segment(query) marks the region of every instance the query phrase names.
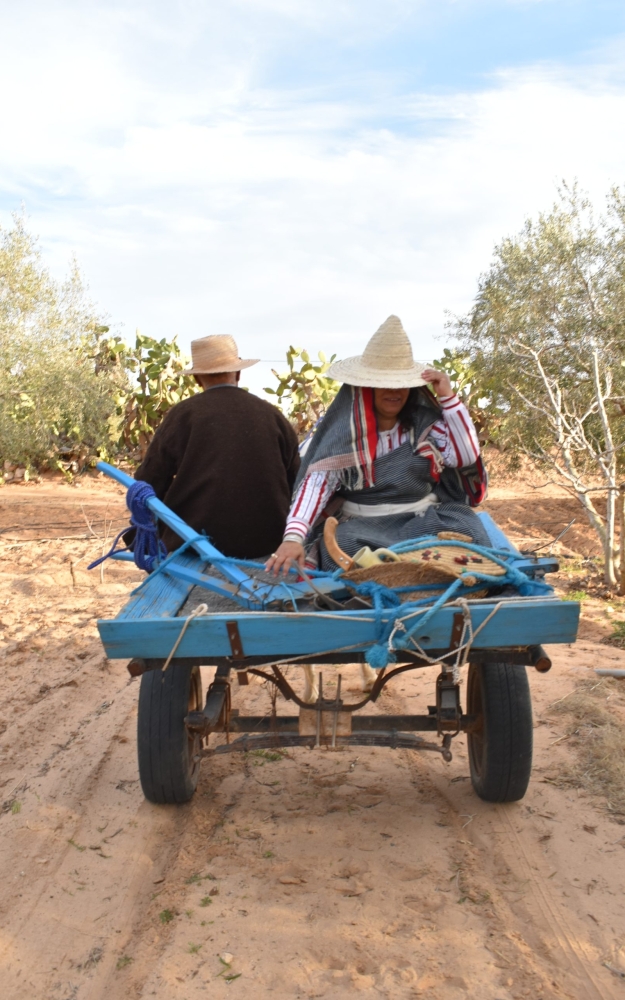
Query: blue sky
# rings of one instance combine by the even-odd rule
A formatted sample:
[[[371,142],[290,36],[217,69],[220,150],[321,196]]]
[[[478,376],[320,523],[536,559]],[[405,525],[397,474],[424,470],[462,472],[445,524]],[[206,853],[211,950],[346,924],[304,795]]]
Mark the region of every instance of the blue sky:
[[[610,186],[623,181],[625,158],[625,3],[580,0],[268,0],[76,2],[5,0],[0,9],[0,224],[23,202],[53,272],[61,278],[75,252],[99,307],[124,334],[178,335],[185,348],[192,337],[223,331],[235,335],[245,356],[280,358],[291,341],[344,356],[357,351],[391,311],[401,316],[421,359],[441,351],[446,310],[466,311],[497,240],[521,227],[524,218],[550,206],[560,179],[577,180],[599,204]],[[265,365],[246,379],[255,388],[267,381]]]

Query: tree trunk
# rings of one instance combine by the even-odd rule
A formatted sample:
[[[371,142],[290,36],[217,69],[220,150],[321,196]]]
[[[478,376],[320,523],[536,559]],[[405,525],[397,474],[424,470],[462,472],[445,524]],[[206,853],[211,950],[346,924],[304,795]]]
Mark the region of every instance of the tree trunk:
[[[607,585],[612,587],[616,586],[615,557],[616,498],[616,494],[613,490],[609,490],[606,503],[606,535],[605,558],[605,581]]]
[[[620,485],[617,503],[617,518],[619,530],[619,592],[620,596],[625,596],[625,483]]]

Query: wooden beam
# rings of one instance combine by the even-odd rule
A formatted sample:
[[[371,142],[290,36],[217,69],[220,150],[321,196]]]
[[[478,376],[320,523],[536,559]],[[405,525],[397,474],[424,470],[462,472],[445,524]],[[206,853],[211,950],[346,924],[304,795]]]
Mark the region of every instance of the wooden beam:
[[[191,620],[177,652],[179,657],[225,657],[232,655],[226,623],[236,618],[245,655],[285,655],[330,652],[348,647],[361,651],[377,641],[378,629],[374,616],[364,611],[301,613],[248,612],[208,615]],[[551,643],[570,643],[575,641],[580,611],[578,602],[508,598],[475,639],[475,648],[536,645]],[[108,658],[156,658],[167,657],[180,633],[184,621],[162,615],[165,597],[155,602],[161,616],[123,617],[97,623]],[[427,624],[423,634],[417,631],[415,638],[423,649],[449,649],[454,615],[458,608],[448,607],[439,610]],[[484,601],[472,605],[473,628],[477,628],[493,610],[496,602]],[[164,588],[171,587],[173,581],[169,580]]]
[[[162,573],[156,573],[146,578],[141,589],[122,609],[115,620],[120,621],[132,621],[147,619],[175,618],[194,585],[187,581],[175,580]],[[202,571],[206,565],[192,552],[186,552],[176,559],[181,566],[187,566]]]

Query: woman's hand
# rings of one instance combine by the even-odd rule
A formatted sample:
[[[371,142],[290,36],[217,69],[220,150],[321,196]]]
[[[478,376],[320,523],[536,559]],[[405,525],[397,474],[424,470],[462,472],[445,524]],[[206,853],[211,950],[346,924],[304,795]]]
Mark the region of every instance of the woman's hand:
[[[421,376],[425,381],[431,385],[438,397],[443,398],[453,395],[453,391],[449,377],[445,372],[431,368],[427,368],[422,371]]]
[[[293,561],[303,569],[305,562],[305,550],[301,543],[294,541],[283,541],[275,553],[270,556],[265,565],[266,570],[273,573],[275,577],[280,573],[286,575],[291,567]]]

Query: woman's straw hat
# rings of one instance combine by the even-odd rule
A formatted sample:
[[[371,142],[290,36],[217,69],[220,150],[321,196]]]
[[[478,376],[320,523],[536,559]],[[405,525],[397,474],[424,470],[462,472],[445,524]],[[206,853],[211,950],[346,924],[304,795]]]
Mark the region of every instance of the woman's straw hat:
[[[391,314],[369,341],[362,355],[348,358],[330,365],[326,376],[351,385],[379,388],[410,388],[427,384],[421,375],[425,366],[414,362],[410,341],[398,317]]]
[[[241,359],[238,355],[238,349],[236,343],[230,335],[210,335],[191,342],[192,365],[184,371],[194,374],[213,374],[239,371],[258,363],[259,359]]]

